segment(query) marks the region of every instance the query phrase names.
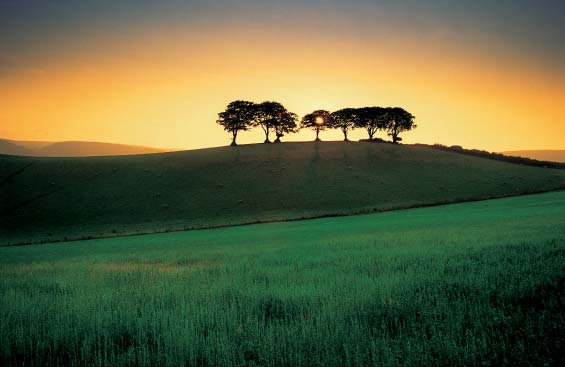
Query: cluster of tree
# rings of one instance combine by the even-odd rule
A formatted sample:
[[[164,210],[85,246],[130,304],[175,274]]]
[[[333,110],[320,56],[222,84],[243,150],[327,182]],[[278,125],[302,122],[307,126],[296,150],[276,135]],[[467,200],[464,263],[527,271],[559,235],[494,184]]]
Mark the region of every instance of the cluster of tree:
[[[401,141],[400,133],[415,128],[414,116],[402,108],[396,107],[392,108],[374,107],[364,107],[362,108],[345,108],[331,113],[324,110],[317,110],[305,116],[302,120],[301,127],[310,128],[316,131],[316,140],[319,140],[319,132],[328,128],[341,130],[344,135],[344,140],[348,142],[348,133],[355,128],[366,129],[370,141],[373,140],[375,135],[378,130],[386,131],[388,135],[392,138],[393,143],[397,143]]]
[[[281,103],[269,101],[257,104],[252,102],[238,100],[230,103],[224,112],[219,113],[218,123],[233,136],[231,145],[236,145],[237,132],[248,130],[253,127],[260,127],[265,135],[265,143],[270,143],[269,137],[271,132],[275,133],[276,143],[280,142],[280,138],[289,133],[296,132],[300,129],[307,128],[314,130],[316,134],[316,141],[319,141],[320,132],[327,129],[340,129],[344,135],[344,140],[348,142],[348,133],[355,128],[366,129],[369,139],[373,141],[375,133],[379,130],[386,131],[391,138],[393,143],[397,143],[402,140],[399,135],[401,132],[410,130],[416,127],[414,121],[415,117],[404,109],[398,107],[390,108],[377,107],[345,108],[331,113],[325,110],[317,110],[303,117],[299,127],[297,115],[288,111]]]
[[[275,143],[279,143],[281,138],[286,134],[298,131],[297,121],[299,116],[289,111],[281,104],[277,102],[268,101],[257,104],[252,102],[239,100],[229,103],[225,111],[220,113],[217,121],[224,129],[232,135],[232,141],[231,146],[236,145],[236,139],[239,131],[246,131],[253,127],[260,127],[263,131],[265,135],[265,143],[270,143],[270,133],[273,131],[276,137]]]

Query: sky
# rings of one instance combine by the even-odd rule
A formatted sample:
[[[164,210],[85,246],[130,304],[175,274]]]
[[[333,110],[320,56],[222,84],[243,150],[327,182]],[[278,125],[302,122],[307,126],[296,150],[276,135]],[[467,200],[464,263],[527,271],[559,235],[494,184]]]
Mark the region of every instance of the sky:
[[[228,145],[231,137],[214,121],[229,102],[238,99],[255,101],[276,100],[300,116],[318,109],[335,110],[346,107],[377,106],[401,106],[416,116],[417,129],[403,135],[405,142],[454,145],[496,151],[526,149],[565,149],[565,3],[561,0],[390,0],[310,1],[280,0],[235,1],[61,0],[0,0],[0,138],[51,141],[74,140],[97,141],[182,149]],[[243,132],[237,139],[242,143],[263,142],[261,130]],[[303,131],[282,140],[310,140],[315,137],[312,131]],[[320,137],[327,140],[342,139],[340,132],[324,132]],[[351,138],[365,138],[364,131],[355,131]]]

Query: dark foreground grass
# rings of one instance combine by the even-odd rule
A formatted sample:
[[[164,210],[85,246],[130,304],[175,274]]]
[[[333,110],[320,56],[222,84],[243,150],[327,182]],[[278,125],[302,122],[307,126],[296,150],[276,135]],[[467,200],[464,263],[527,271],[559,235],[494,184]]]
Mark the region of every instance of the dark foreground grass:
[[[0,248],[0,365],[45,365],[290,366],[419,366],[559,366],[564,364],[565,210],[565,191],[545,194],[370,215],[165,234],[45,245]]]
[[[565,187],[565,170],[549,169],[513,164],[420,147],[384,144],[324,142],[316,143],[261,144],[135,156],[68,158],[40,158],[0,156],[0,245],[97,237],[249,223],[387,210],[548,191]]]

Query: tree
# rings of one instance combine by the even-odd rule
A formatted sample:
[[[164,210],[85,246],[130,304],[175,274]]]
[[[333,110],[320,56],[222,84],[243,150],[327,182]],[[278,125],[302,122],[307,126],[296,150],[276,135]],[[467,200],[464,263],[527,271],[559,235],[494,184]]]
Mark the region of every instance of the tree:
[[[357,109],[356,110],[357,117],[355,121],[356,127],[362,128],[366,129],[370,140],[374,139],[374,134],[380,129],[384,129],[386,125],[387,119],[386,117],[387,113],[386,109],[381,107],[365,107]]]
[[[254,118],[253,126],[257,126],[261,127],[265,135],[265,139],[264,143],[270,143],[269,136],[270,131],[274,128],[277,122],[282,116],[286,111],[285,107],[281,104],[277,102],[267,101],[256,105],[256,114]]]
[[[277,119],[274,125],[274,129],[276,136],[275,144],[281,142],[280,138],[286,134],[293,133],[297,131],[297,123],[298,117],[295,113],[289,112],[285,110]]]
[[[344,141],[349,141],[347,135],[348,131],[354,128],[358,117],[357,110],[352,108],[345,108],[340,110],[336,111],[331,114],[331,127],[334,128],[340,129],[344,135]]]
[[[255,105],[253,102],[238,100],[229,103],[224,112],[219,113],[219,118],[216,122],[222,126],[223,126],[224,130],[232,134],[232,141],[231,146],[237,145],[236,140],[238,132],[248,130],[255,119],[256,111]]]
[[[331,126],[332,122],[331,115],[329,111],[323,110],[317,110],[313,112],[304,116],[302,119],[300,128],[310,128],[316,132],[316,137],[315,141],[320,141],[319,136],[319,132],[326,129],[326,127]]]
[[[402,108],[395,107],[393,108],[387,108],[387,121],[386,126],[387,134],[392,137],[393,143],[397,143],[403,139],[398,136],[401,132],[411,130],[417,127],[414,121],[415,117],[411,114]]]

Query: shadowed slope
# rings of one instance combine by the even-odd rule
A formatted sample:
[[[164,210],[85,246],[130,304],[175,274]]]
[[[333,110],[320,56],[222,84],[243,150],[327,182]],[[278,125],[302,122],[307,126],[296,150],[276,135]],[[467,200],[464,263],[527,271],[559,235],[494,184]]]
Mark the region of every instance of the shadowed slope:
[[[319,144],[307,143],[263,144],[136,156],[76,158],[46,158],[0,157],[1,244],[16,243],[192,228],[365,212],[488,198],[557,189],[565,186],[565,171],[522,166],[423,148],[380,144],[328,142]]]

